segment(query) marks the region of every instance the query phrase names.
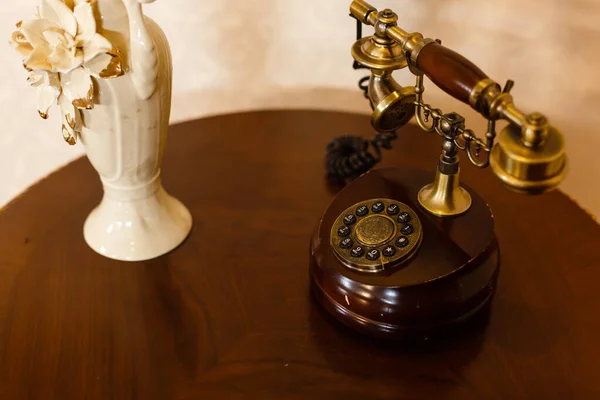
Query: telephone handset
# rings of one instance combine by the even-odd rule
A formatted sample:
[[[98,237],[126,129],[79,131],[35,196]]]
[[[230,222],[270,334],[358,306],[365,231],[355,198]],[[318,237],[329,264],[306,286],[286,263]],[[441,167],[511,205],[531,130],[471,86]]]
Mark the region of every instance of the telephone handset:
[[[525,114],[516,107],[510,94],[513,84],[510,80],[503,89],[467,59],[418,33],[407,33],[397,26],[398,16],[391,10],[378,11],[362,0],[354,0],[350,7],[351,15],[361,24],[375,26],[375,35],[358,39],[351,49],[356,65],[371,70],[368,83],[364,87],[372,108],[372,126],[381,134],[394,132],[415,117],[418,125],[427,132],[437,132],[442,138],[442,151],[435,173],[410,167],[402,167],[374,170],[360,176],[343,189],[329,205],[311,239],[310,252],[310,276],[313,292],[323,307],[344,324],[372,336],[397,339],[430,337],[444,328],[455,325],[488,308],[494,296],[499,271],[500,253],[494,231],[493,216],[485,201],[472,189],[459,183],[459,151],[464,151],[469,161],[481,169],[489,166],[509,189],[526,194],[539,194],[554,189],[567,173],[563,136],[539,113]],[[451,96],[470,105],[488,120],[488,129],[483,140],[466,127],[465,119],[457,113],[445,113],[423,102],[424,75]],[[417,77],[415,87],[401,87],[392,76],[392,71],[405,68]],[[350,159],[335,161],[337,170],[351,170],[357,161]],[[501,118],[510,124],[496,136],[495,124]]]

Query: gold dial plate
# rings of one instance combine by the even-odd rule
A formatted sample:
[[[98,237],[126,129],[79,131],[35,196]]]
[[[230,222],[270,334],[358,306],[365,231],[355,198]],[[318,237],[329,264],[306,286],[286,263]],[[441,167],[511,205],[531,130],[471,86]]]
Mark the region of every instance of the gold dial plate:
[[[364,201],[347,208],[336,220],[333,225],[330,236],[330,244],[339,260],[349,268],[363,272],[371,273],[380,272],[409,259],[419,248],[422,238],[422,225],[416,213],[407,205],[397,201],[383,198]]]

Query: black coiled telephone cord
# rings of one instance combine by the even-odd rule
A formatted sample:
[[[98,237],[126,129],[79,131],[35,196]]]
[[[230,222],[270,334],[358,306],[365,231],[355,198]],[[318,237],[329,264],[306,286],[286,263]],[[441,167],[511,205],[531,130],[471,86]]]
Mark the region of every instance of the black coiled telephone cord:
[[[367,140],[361,137],[347,135],[339,137],[335,139],[327,145],[326,165],[327,179],[332,183],[345,185],[371,169],[381,161],[382,157],[382,149],[392,149],[392,143],[397,137],[397,133],[394,131],[387,133],[377,133],[372,140]],[[368,82],[370,77],[366,76],[360,80],[358,86],[363,91],[365,98],[368,98]]]

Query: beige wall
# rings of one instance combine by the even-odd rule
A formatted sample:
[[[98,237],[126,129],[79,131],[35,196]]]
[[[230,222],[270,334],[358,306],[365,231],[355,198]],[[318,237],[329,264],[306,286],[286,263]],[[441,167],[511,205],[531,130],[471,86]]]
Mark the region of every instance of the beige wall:
[[[239,110],[288,107],[336,109],[367,112],[369,107],[355,88],[356,81],[363,74],[352,70],[349,49],[354,37],[354,23],[348,16],[349,0],[214,0],[160,0],[146,8],[147,13],[160,23],[171,40],[175,66],[173,121]],[[445,45],[463,53],[497,81],[516,80],[514,95],[522,109],[543,111],[566,135],[571,164],[570,173],[562,188],[593,213],[600,216],[600,157],[596,156],[600,143],[600,135],[595,127],[600,123],[600,54],[600,2],[593,0],[509,0],[489,2],[478,0],[372,0],[373,6],[393,8],[400,13],[400,25],[407,30],[419,30],[427,36],[442,39]],[[58,118],[42,121],[36,115],[33,90],[27,87],[25,75],[16,56],[8,45],[0,46],[3,69],[0,79],[1,118],[5,129],[0,137],[0,204],[4,203],[45,174],[83,153],[82,147],[71,148],[62,141]],[[5,5],[0,16],[0,31],[7,39],[16,22],[30,15],[37,0],[6,1]],[[469,125],[482,131],[486,122],[429,85],[425,100],[447,111],[455,110],[467,115]],[[404,83],[413,82],[402,71],[397,78]]]

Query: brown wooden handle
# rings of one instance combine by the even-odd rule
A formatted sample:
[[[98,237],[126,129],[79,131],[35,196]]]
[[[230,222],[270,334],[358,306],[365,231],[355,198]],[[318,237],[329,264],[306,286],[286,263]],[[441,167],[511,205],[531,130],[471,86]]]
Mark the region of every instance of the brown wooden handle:
[[[487,77],[478,67],[461,55],[437,43],[432,43],[425,46],[419,53],[416,62],[418,68],[435,84],[450,95],[463,102],[469,104],[469,98],[476,84]]]

